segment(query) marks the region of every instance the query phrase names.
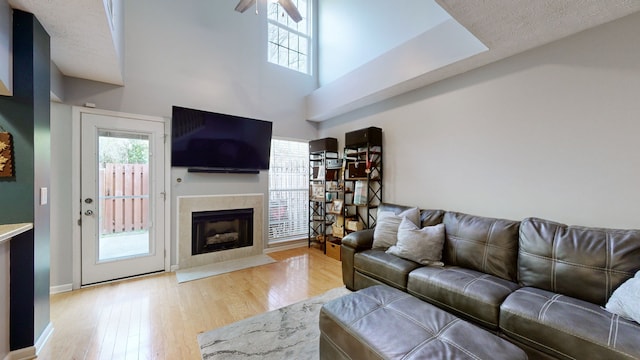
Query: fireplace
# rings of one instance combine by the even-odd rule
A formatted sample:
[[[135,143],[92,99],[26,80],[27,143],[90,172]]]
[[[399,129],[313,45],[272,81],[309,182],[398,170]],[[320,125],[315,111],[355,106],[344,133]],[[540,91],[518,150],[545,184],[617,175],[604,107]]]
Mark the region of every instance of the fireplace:
[[[246,208],[244,209],[235,209],[192,212],[192,255],[253,246],[253,208]]]
[[[264,229],[264,194],[258,193],[254,194],[203,195],[177,196],[177,230],[178,264],[175,268],[183,269],[253,256],[263,254],[263,239],[266,235]],[[209,252],[193,255],[193,234],[194,230],[192,214],[202,212],[234,211],[238,209],[253,209],[252,231],[247,230],[252,237],[252,245]]]

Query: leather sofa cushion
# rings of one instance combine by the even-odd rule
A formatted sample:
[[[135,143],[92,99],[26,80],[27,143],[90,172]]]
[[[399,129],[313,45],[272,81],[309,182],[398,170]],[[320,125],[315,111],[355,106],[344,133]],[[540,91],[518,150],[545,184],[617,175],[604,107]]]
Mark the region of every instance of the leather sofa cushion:
[[[321,307],[319,318],[319,326],[321,334],[320,359],[336,359],[335,354],[342,354],[341,358],[361,359],[493,359],[517,360],[527,358],[526,354],[518,347],[497,336],[403,292],[383,285],[370,287],[328,302]]]
[[[640,359],[640,325],[610,313],[595,304],[555,293],[531,287],[524,287],[509,295],[501,307],[500,318],[500,327],[505,334],[535,348],[559,358],[574,359]]]
[[[357,272],[384,283],[388,284],[401,290],[406,291],[408,273],[422,265],[409,261],[387,253],[381,249],[370,249],[354,254],[354,268]]]
[[[415,207],[416,206],[409,206],[396,204],[388,203],[383,203],[378,207],[378,211],[384,211],[391,212],[395,214],[398,214],[402,212]]]
[[[420,211],[420,219],[421,227],[432,226],[440,224],[443,222],[445,211],[441,210],[433,210],[425,209]]]
[[[476,271],[453,266],[444,267],[423,267],[410,272],[407,288],[409,293],[423,300],[439,306],[454,314],[464,318],[472,320],[490,329],[497,329],[499,322],[499,313],[500,305],[509,294],[519,288],[518,284],[490,275]]]
[[[546,220],[534,218],[527,218],[522,221],[520,228],[519,260],[518,267],[520,283],[524,286],[532,286],[580,299],[600,305],[604,305],[617,287],[630,278],[640,269],[640,230],[622,230],[590,228],[566,225]]]
[[[446,239],[443,254],[443,260],[446,264],[459,266],[493,275],[509,281],[517,281],[517,267],[519,222],[515,221],[476,216],[454,212],[446,212],[443,221],[445,225]]]

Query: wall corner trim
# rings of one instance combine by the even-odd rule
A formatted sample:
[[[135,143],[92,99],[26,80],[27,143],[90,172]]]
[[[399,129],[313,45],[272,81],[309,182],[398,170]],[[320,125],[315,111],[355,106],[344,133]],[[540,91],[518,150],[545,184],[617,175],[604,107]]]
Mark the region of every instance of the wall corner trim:
[[[31,346],[31,347],[24,348],[12,351],[8,354],[6,356],[3,360],[27,360],[36,358],[36,350],[35,346]]]
[[[49,322],[44,330],[40,336],[36,341],[34,347],[35,345],[35,352],[36,356],[38,355],[46,343],[50,338],[54,331],[53,323]]]
[[[52,286],[50,288],[50,295],[58,294],[61,293],[68,292],[73,290],[73,285],[71,284],[64,284],[60,285]]]

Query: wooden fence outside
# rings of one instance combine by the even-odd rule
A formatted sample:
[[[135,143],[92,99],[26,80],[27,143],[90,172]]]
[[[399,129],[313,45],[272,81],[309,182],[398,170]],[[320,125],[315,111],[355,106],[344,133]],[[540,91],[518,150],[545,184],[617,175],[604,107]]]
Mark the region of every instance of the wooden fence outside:
[[[148,229],[149,213],[149,173],[147,164],[106,164],[104,169],[100,168],[99,191],[99,196],[101,216],[101,234],[108,234],[144,230]]]

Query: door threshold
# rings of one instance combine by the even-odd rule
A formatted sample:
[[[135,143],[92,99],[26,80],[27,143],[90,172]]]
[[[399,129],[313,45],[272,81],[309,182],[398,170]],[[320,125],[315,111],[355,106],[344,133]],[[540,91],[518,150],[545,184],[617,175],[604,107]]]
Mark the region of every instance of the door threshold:
[[[140,278],[148,277],[156,275],[165,272],[165,270],[160,270],[152,272],[131,276],[114,279],[98,282],[83,285],[82,284],[80,288],[85,288],[98,286],[107,284],[116,283],[129,280],[134,280]]]

